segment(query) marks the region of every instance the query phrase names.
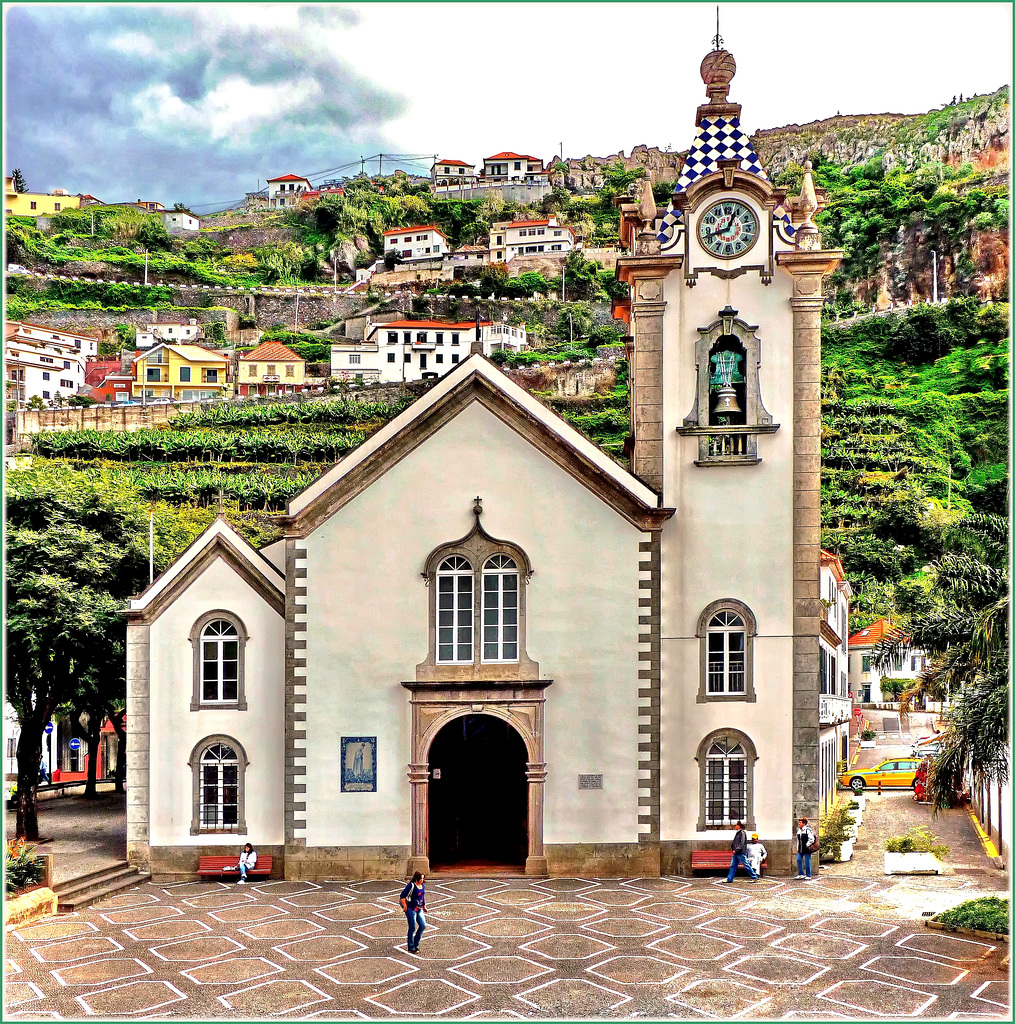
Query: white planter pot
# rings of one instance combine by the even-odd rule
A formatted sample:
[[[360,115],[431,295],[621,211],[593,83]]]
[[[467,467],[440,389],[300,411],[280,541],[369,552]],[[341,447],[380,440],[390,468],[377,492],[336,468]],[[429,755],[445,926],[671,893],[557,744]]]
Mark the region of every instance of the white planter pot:
[[[856,809],[847,809],[847,814],[855,823],[857,827],[862,826],[863,814],[862,810]]]
[[[863,749],[871,749],[876,747],[876,740],[860,740],[860,747]]]
[[[912,853],[894,853],[886,852],[884,856],[884,871],[885,875],[906,874],[941,874],[943,869],[942,862],[933,854],[928,852]]]
[[[851,836],[851,839],[855,840],[858,835],[858,828],[855,822],[851,826],[846,829],[847,833]]]
[[[866,798],[866,794],[860,793],[862,794],[853,794],[853,799],[859,804],[859,808],[861,813],[865,810]]]
[[[842,861],[852,860],[854,840],[850,839],[842,843],[837,860]]]

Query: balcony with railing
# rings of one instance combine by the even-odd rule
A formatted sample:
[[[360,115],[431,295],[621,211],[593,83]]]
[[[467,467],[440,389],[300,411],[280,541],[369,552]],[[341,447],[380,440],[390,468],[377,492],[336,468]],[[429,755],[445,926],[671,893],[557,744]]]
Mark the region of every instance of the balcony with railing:
[[[834,694],[820,694],[819,699],[819,725],[831,725],[848,721],[852,713],[852,700],[848,697],[841,696]]]

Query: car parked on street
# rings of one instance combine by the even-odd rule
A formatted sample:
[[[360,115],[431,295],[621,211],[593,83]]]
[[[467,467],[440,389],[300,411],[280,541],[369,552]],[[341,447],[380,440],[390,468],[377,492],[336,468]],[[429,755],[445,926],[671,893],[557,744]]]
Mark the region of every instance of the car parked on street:
[[[918,758],[929,757],[933,758],[938,756],[943,748],[941,740],[936,737],[931,737],[924,741],[919,741],[913,745],[911,755]]]
[[[844,787],[848,787],[857,793],[861,793],[868,787],[876,787],[880,784],[883,788],[913,788],[922,757],[889,757],[871,769],[851,769],[844,772],[839,776],[839,784]]]

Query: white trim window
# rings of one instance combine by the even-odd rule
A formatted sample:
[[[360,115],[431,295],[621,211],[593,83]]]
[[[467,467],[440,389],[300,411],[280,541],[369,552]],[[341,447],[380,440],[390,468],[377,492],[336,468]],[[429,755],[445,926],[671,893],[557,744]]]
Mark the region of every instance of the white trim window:
[[[473,663],[473,569],[468,560],[460,556],[454,555],[443,560],[437,571],[438,630],[437,643],[437,663],[453,664]]]
[[[483,592],[482,601],[483,623],[483,662],[518,662],[519,576],[516,562],[506,554],[495,554],[487,560],[483,569]]]
[[[742,745],[738,742],[732,744],[722,739],[716,739],[709,747],[706,758],[705,801],[705,825],[710,826],[727,826],[739,821],[747,821],[747,755]]]
[[[215,743],[208,747],[201,756],[200,769],[201,774],[200,787],[199,824],[202,829],[225,829],[238,827],[239,821],[239,760],[234,750],[225,744]]]
[[[707,694],[742,694],[746,692],[746,629],[742,617],[733,610],[720,610],[710,620],[707,628],[708,658]]]
[[[207,624],[201,633],[201,700],[202,704],[215,703],[236,703],[239,698],[239,636],[235,625],[223,619],[216,619]]]

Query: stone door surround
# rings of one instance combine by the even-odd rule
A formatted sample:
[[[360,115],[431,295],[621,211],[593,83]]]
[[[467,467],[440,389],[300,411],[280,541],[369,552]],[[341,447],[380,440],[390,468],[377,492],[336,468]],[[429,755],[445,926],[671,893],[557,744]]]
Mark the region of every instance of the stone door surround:
[[[546,771],[544,748],[544,689],[553,682],[547,679],[493,681],[486,679],[472,683],[461,681],[450,682],[414,681],[401,683],[411,694],[411,758],[407,772],[411,787],[411,849],[408,871],[430,873],[427,843],[429,764],[429,749],[435,737],[449,722],[469,714],[484,714],[504,720],[518,732],[525,744],[527,757],[526,774],[528,789],[528,847],[525,868],[526,874],[547,875],[548,869],[543,847],[543,812]]]

